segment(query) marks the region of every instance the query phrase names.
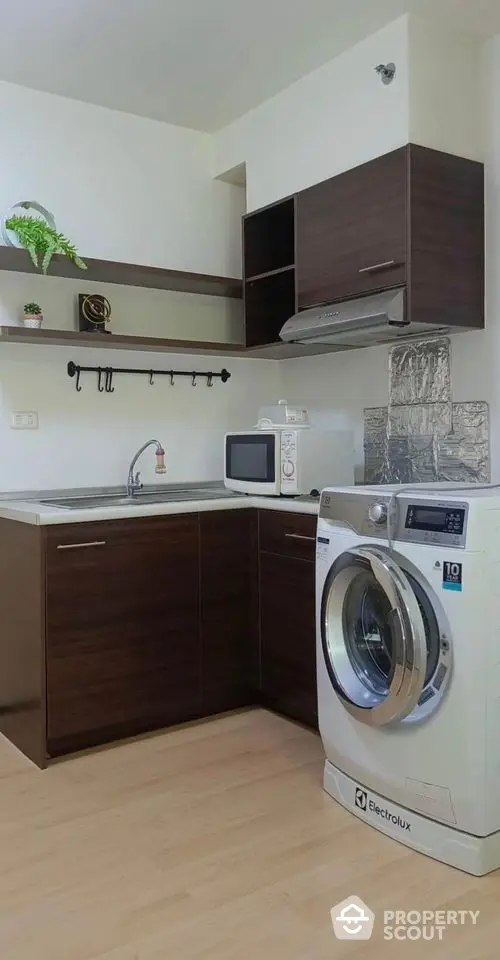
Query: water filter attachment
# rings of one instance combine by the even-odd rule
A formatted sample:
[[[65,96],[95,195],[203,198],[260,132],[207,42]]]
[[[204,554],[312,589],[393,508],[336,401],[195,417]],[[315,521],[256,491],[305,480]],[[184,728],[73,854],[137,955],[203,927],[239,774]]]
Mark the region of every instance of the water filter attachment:
[[[165,456],[165,452],[163,448],[159,447],[155,454],[156,459],[155,474],[166,474]]]

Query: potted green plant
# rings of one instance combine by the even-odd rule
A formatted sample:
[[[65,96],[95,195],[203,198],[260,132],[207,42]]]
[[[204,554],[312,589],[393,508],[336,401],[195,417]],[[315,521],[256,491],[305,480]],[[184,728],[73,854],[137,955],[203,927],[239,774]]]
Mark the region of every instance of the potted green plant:
[[[43,318],[42,310],[38,304],[34,302],[31,302],[24,305],[23,323],[25,327],[32,328],[40,328],[42,324]]]
[[[15,234],[19,245],[27,250],[35,267],[46,274],[52,258],[54,254],[63,254],[82,271],[88,268],[77,252],[73,243],[61,233],[57,231],[53,216],[39,204],[33,201],[23,201],[14,205],[13,210],[20,208],[24,210],[35,209],[40,216],[34,216],[23,213],[13,213],[3,218],[2,231],[5,241],[12,245],[11,235]]]

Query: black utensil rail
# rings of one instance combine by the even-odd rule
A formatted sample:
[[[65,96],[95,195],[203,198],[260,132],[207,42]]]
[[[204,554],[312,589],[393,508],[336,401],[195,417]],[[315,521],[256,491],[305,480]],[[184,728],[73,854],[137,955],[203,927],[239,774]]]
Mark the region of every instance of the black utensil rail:
[[[162,370],[135,368],[119,368],[111,366],[80,366],[69,360],[67,367],[68,377],[75,378],[75,387],[77,392],[81,392],[80,378],[82,373],[97,373],[97,388],[98,392],[114,393],[113,379],[116,375],[127,374],[148,376],[150,386],[154,385],[155,378],[165,376],[170,378],[170,384],[174,387],[176,378],[189,378],[193,387],[197,386],[197,381],[206,377],[206,386],[213,387],[215,379],[225,384],[232,375],[224,368],[218,372],[211,371]]]

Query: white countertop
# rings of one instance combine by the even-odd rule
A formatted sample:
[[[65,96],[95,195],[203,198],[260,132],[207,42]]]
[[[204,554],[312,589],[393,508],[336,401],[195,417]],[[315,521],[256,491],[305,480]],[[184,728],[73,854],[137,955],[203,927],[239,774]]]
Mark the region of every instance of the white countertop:
[[[110,506],[81,509],[66,509],[27,500],[0,500],[0,518],[14,520],[35,525],[49,525],[104,521],[142,517],[250,508],[256,508],[317,515],[319,510],[319,502],[294,500],[269,497],[255,497],[244,496],[228,498],[191,500],[148,504]]]

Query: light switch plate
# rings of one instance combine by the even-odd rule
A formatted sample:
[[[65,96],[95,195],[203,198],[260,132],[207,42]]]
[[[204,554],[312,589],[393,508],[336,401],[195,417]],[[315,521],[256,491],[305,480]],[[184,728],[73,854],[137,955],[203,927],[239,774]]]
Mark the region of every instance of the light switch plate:
[[[11,429],[38,429],[38,415],[37,411],[21,411],[11,413]]]

